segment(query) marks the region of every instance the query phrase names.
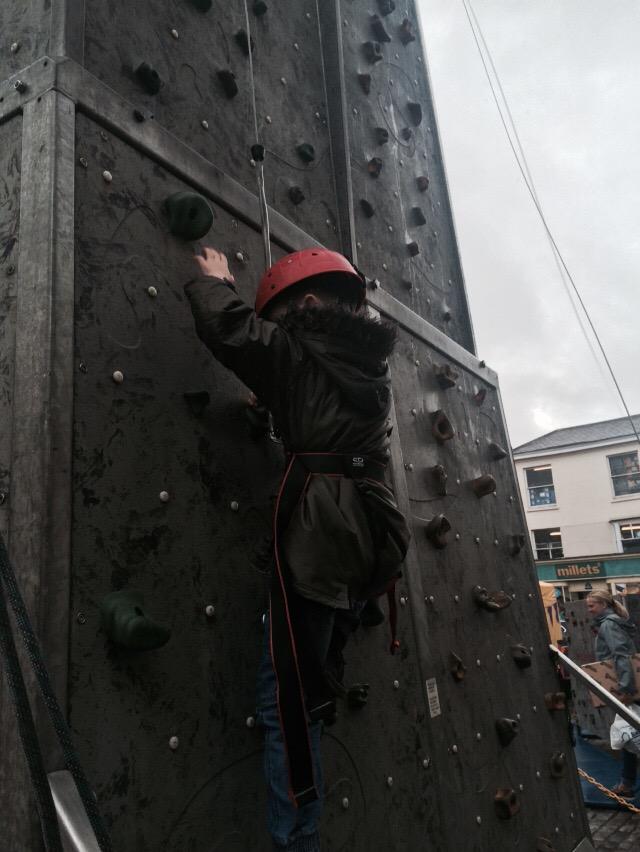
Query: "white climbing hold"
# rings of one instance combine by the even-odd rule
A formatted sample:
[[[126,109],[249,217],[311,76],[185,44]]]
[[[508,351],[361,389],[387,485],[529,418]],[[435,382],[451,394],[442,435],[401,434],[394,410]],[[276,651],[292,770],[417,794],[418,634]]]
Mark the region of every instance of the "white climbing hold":
[[[179,738],[176,736],[172,736],[169,741],[169,746],[171,750],[177,750],[179,746]]]
[[[104,170],[102,173],[102,177],[106,183],[111,183],[113,179],[112,173],[108,170]]]
[[[159,498],[161,502],[167,502],[170,500],[170,496],[168,492],[166,491],[161,491],[159,495]]]
[[[113,381],[118,384],[121,384],[124,380],[124,376],[122,372],[120,371],[115,371],[112,375]]]

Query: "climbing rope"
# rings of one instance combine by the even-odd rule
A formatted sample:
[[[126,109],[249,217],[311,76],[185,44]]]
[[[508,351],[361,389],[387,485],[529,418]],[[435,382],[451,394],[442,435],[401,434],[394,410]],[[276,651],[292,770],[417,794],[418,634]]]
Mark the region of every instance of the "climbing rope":
[[[50,718],[62,749],[66,766],[72,776],[102,852],[111,852],[112,845],[98,809],[95,797],[86,777],[72,743],[71,732],[55,695],[36,635],[33,629],[12,568],[3,538],[0,533],[0,603],[4,606],[4,586],[19,630],[25,643],[26,649]],[[2,649],[7,653],[7,664],[14,697],[16,712],[21,729],[21,737],[26,756],[31,766],[32,759],[42,762],[42,757],[33,721],[29,727],[28,717],[31,713],[21,670],[12,665],[10,630],[8,619],[1,618],[0,629],[2,637]],[[45,817],[50,794],[42,789],[41,774],[36,774],[34,784],[37,796],[42,804]],[[22,689],[13,690],[16,677],[22,682]],[[49,848],[57,850],[54,837]],[[51,822],[47,821],[43,823],[43,832]]]
[[[612,799],[625,808],[636,814],[640,814],[640,809],[634,806],[628,801],[603,785],[595,779],[589,775],[582,769],[578,768],[578,774],[594,786],[605,795]]]

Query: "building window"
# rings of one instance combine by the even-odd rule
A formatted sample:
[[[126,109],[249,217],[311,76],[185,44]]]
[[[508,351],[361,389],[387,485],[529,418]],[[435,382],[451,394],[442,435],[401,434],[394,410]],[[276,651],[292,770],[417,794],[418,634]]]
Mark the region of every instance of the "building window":
[[[619,496],[637,493],[640,493],[640,468],[638,462],[638,452],[632,452],[614,455],[608,457],[614,492],[615,496]]]
[[[640,519],[621,521],[617,523],[619,543],[620,551],[624,553],[640,553]]]
[[[561,533],[559,528],[551,528],[533,531],[536,556],[537,560],[548,560],[562,558],[563,556]]]
[[[550,505],[556,504],[556,499],[551,466],[547,465],[528,469],[525,470],[529,497],[529,505],[532,507]]]

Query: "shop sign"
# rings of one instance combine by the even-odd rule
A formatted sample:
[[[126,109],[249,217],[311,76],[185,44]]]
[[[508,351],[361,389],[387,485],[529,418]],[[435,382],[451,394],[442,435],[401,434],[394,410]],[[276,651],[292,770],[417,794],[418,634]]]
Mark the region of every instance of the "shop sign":
[[[602,562],[596,561],[589,561],[587,562],[577,562],[569,564],[556,565],[556,575],[557,579],[567,579],[571,580],[586,579],[605,576],[605,571]]]

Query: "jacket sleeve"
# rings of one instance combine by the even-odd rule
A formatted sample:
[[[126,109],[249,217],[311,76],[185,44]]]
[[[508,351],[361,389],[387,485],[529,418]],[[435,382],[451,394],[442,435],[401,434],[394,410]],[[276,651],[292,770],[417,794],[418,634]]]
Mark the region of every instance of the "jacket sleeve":
[[[280,380],[290,361],[289,347],[287,335],[277,324],[259,318],[253,309],[241,299],[232,285],[220,279],[208,276],[202,276],[188,282],[184,289],[190,303],[198,336],[222,364],[231,370],[269,407],[275,376]]]
[[[634,694],[636,690],[633,668],[631,656],[636,652],[626,631],[615,621],[611,619],[605,619],[601,626],[601,637],[607,645],[615,665],[618,678],[618,689],[625,693]]]

